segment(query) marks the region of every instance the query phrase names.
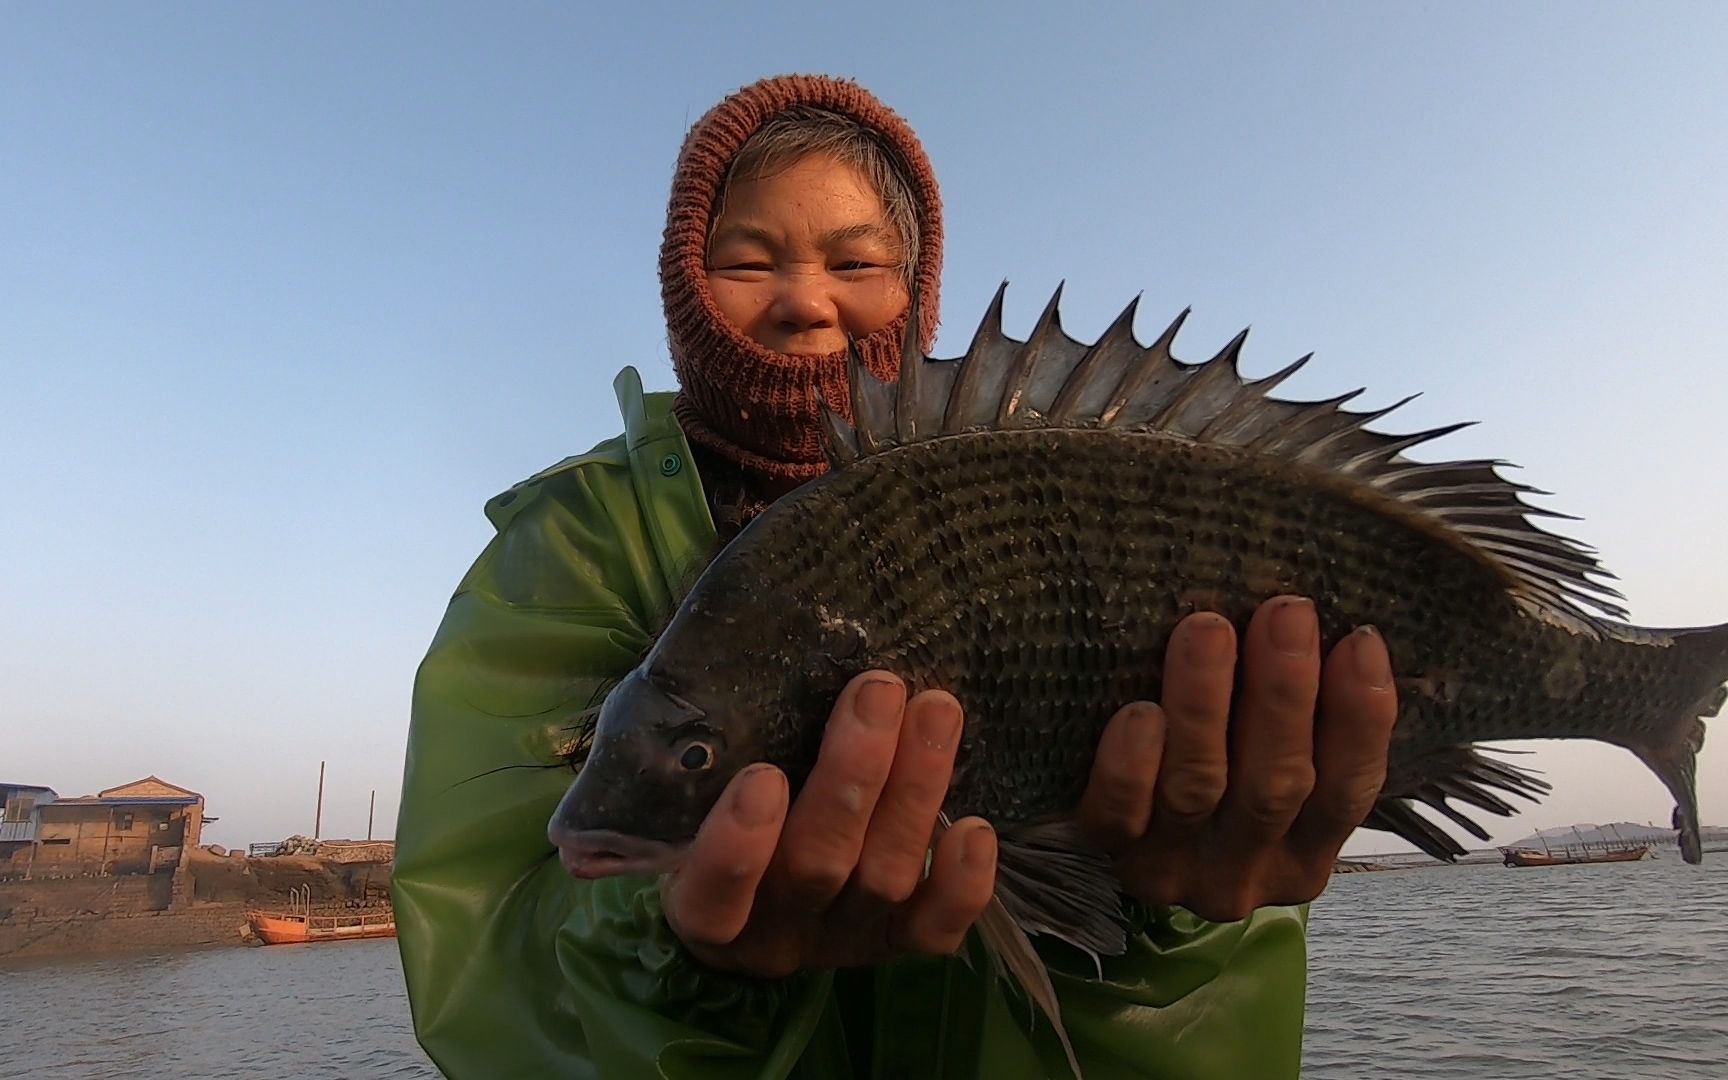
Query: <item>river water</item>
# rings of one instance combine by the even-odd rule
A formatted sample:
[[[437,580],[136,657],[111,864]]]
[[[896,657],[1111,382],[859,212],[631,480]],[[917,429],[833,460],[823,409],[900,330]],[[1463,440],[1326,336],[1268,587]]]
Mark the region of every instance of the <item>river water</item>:
[[[1372,1077],[1490,1080],[1581,1078],[1660,1080],[1719,1080],[1728,1075],[1728,852],[1697,869],[1668,855],[1647,863],[1517,870],[1480,865],[1340,876],[1314,908],[1306,1078]],[[0,1012],[12,1029],[0,1059],[2,1077],[76,1080],[146,1076],[197,1078],[263,1077],[436,1078],[412,1037],[393,941],[360,942],[16,964],[0,967]]]
[[[1661,1080],[1721,1080],[1728,1075],[1728,852],[1714,853],[1699,867],[1685,866],[1669,848],[1658,861],[1523,869],[1484,865],[1339,876],[1313,908],[1306,1078],[1387,1077],[1502,1080],[1582,1078]]]

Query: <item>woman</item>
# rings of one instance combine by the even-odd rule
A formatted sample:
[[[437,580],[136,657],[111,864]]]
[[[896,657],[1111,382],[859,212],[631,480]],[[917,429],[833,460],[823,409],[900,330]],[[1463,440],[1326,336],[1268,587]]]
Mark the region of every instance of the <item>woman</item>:
[[[1031,1023],[985,966],[954,958],[992,889],[996,840],[984,821],[960,821],[940,839],[925,875],[925,853],[964,719],[954,698],[934,691],[913,697],[887,672],[860,675],[835,703],[816,770],[795,801],[777,770],[759,766],[735,777],[677,873],[664,880],[571,881],[543,833],[569,772],[511,767],[559,762],[579,713],[606,682],[630,669],[695,565],[764,505],[821,472],[818,400],[845,402],[844,344],[850,336],[876,374],[891,378],[915,291],[926,345],[933,334],[941,254],[940,199],[922,148],[902,121],[855,84],[789,76],[757,83],[722,102],[694,126],[679,158],[660,263],[678,397],[643,395],[633,369],[616,380],[626,433],[511,489],[486,508],[499,533],[459,588],[417,680],[394,887],[416,1029],[428,1051],[451,1076],[1062,1076],[1064,1057],[1047,1023]],[[1321,663],[1312,608],[1283,597],[1257,612],[1241,646],[1223,618],[1197,614],[1178,627],[1166,661],[1163,705],[1128,704],[1107,728],[1081,818],[1116,853],[1124,890],[1147,906],[1140,933],[1099,973],[1054,947],[1048,952],[1067,1024],[1088,1076],[1295,1076],[1299,1060],[1304,969],[1302,908],[1324,885],[1337,850],[1379,791],[1394,708],[1384,649],[1372,633],[1353,635]]]

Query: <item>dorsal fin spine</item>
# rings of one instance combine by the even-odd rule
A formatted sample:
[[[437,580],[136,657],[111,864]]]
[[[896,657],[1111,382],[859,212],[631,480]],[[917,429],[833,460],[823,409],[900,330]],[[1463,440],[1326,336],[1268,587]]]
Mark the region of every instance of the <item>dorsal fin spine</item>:
[[[859,450],[856,430],[843,417],[824,402],[821,410],[824,419],[823,440],[824,454],[831,469],[841,468],[858,458]]]
[[[1268,396],[1270,392],[1308,363],[1314,354],[1310,352],[1279,371],[1261,379],[1243,383],[1244,387],[1252,387],[1256,394],[1239,394],[1228,405],[1205,424],[1195,437],[1204,441],[1227,429],[1232,421],[1252,409]],[[1239,369],[1235,372],[1240,380]]]
[[[1172,348],[1175,339],[1191,312],[1192,308],[1184,308],[1144,353],[1144,358],[1138,367],[1129,370],[1113,394],[1109,403],[1100,414],[1100,425],[1108,427],[1114,425],[1121,413],[1147,383],[1162,371],[1175,364]]]
[[[1388,461],[1404,450],[1475,425],[1476,421],[1464,421],[1388,440],[1377,447],[1349,458],[1339,466],[1342,471],[1353,472],[1373,462]]]
[[[1363,429],[1366,425],[1389,414],[1416,399],[1420,395],[1412,394],[1381,409],[1362,413],[1352,413],[1340,410],[1337,415],[1348,419],[1302,448],[1294,458],[1299,461],[1312,461],[1323,459],[1325,451],[1338,441],[1352,432]]]
[[[1412,463],[1402,452],[1470,425],[1455,424],[1401,436],[1371,431],[1366,426],[1413,400],[1413,395],[1377,411],[1353,412],[1343,408],[1361,389],[1318,403],[1270,398],[1270,391],[1307,363],[1308,355],[1263,380],[1245,381],[1239,373],[1244,331],[1205,364],[1185,365],[1172,354],[1173,341],[1189,314],[1185,308],[1150,347],[1140,347],[1132,335],[1138,296],[1090,348],[1061,330],[1059,286],[1027,342],[1017,342],[1002,331],[1006,282],[997,290],[962,362],[936,370],[911,331],[905,341],[898,388],[876,379],[853,348],[848,370],[854,423],[830,414],[824,428],[824,450],[835,468],[904,445],[981,430],[1027,427],[1112,428],[1159,438],[1212,443],[1312,471],[1342,497],[1368,499],[1382,512],[1395,513],[1432,530],[1496,570],[1519,608],[1584,635],[1600,637],[1608,620],[1626,615],[1592,549],[1538,527],[1533,518],[1565,516],[1525,502],[1522,495],[1547,493],[1500,476],[1501,460]]]
[[[996,427],[1001,428],[1016,426],[1011,423],[1020,413],[1025,394],[1038,362],[1045,352],[1053,332],[1059,332],[1058,306],[1061,292],[1060,285],[1046,306],[1029,338],[1015,356],[996,415]]]
[[[1134,337],[1133,326],[1141,297],[1137,295],[1112,322],[1076,366],[1063,386],[1050,410],[1049,418],[1053,423],[1074,419],[1080,403],[1096,379],[1109,376],[1108,362],[1116,346],[1138,349],[1138,344]],[[1047,312],[1053,312],[1060,294],[1060,289]],[[1128,368],[1125,364],[1121,377],[1126,377]]]
[[[885,430],[882,420],[891,420],[870,415],[872,396],[865,380],[873,380],[874,376],[869,371],[855,343],[849,343],[848,354],[848,381],[855,432],[861,455],[868,455],[882,448],[883,443],[878,437],[878,432]]]
[[[915,295],[911,300],[903,339],[902,354],[895,396],[895,427],[900,443],[908,443],[918,440],[922,434],[917,430],[918,407],[923,374],[927,366],[924,353],[918,341],[918,329],[920,325],[919,299]]]
[[[1295,413],[1282,422],[1257,436],[1246,444],[1246,448],[1253,451],[1266,451],[1287,440],[1297,432],[1322,419],[1334,418],[1342,412],[1341,407],[1366,392],[1366,388],[1358,388],[1327,400],[1313,403],[1306,408]]]
[[[975,362],[978,358],[990,354],[998,343],[1004,340],[1002,329],[1003,306],[1007,282],[1003,281],[993,297],[967,351],[944,413],[942,432],[952,434],[964,430],[967,425],[966,418],[975,412],[973,399],[977,396],[988,375],[988,364]]]
[[[1239,391],[1244,385],[1237,373],[1240,351],[1249,331],[1245,329],[1240,332],[1211,360],[1196,367],[1185,370],[1182,384],[1145,423],[1152,428],[1166,427],[1194,400],[1215,382],[1227,379],[1235,383]],[[1238,400],[1245,396],[1237,393]]]

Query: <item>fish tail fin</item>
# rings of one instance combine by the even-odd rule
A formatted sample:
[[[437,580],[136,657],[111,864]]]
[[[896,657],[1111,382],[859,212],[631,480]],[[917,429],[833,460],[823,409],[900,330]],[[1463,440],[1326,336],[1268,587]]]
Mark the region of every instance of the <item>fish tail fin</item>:
[[[1704,719],[1716,716],[1728,700],[1728,623],[1719,626],[1666,632],[1673,638],[1684,666],[1702,674],[1705,689],[1694,703],[1680,710],[1671,725],[1647,739],[1630,741],[1627,747],[1658,776],[1676,801],[1671,827],[1677,830],[1680,851],[1685,862],[1696,864],[1702,861],[1701,825],[1696,790],[1696,758],[1702,747],[1705,735]]]
[[[1627,746],[1664,784],[1676,802],[1671,825],[1678,833],[1679,847],[1684,861],[1694,864],[1702,861],[1702,844],[1696,788],[1696,756],[1702,746],[1705,730],[1702,718],[1695,714],[1683,716],[1680,722],[1669,729],[1667,737],[1631,742]]]

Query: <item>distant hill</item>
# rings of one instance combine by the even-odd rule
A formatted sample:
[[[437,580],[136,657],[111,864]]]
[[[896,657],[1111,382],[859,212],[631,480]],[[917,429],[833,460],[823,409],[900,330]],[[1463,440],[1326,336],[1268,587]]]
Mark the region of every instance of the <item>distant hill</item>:
[[[1616,822],[1600,825],[1582,823],[1578,825],[1542,830],[1502,846],[1542,848],[1544,841],[1555,846],[1584,843],[1639,842],[1657,844],[1672,843],[1675,836],[1674,829],[1630,822]],[[1707,826],[1702,829],[1703,840],[1708,847],[1728,843],[1728,828]]]
[[[1500,847],[1527,847],[1542,849],[1544,839],[1549,846],[1556,848],[1582,843],[1613,843],[1619,841],[1652,844],[1658,851],[1674,849],[1677,835],[1673,829],[1635,822],[1616,822],[1599,825],[1585,823],[1548,829],[1493,847],[1475,849],[1457,861],[1463,864],[1497,862],[1501,859]],[[1419,852],[1396,851],[1380,853],[1357,853],[1346,857],[1352,861],[1377,863],[1395,866],[1442,865]],[[1728,851],[1728,827],[1705,826],[1701,831],[1704,848],[1708,851]]]

